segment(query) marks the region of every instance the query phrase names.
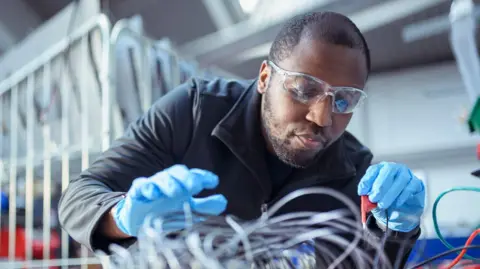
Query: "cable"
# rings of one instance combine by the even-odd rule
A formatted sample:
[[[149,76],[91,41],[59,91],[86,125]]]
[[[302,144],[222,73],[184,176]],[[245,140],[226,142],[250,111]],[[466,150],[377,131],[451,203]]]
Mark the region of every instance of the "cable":
[[[361,224],[360,213],[358,211],[357,206],[348,198],[344,195],[331,189],[319,188],[311,188],[309,189],[304,189],[297,191],[291,193],[281,199],[268,210],[267,214],[270,216],[274,215],[279,209],[290,201],[300,196],[312,194],[329,195],[339,200],[345,204],[354,214],[357,223],[359,223],[358,230],[362,230]],[[355,238],[349,246],[345,250],[329,267],[329,269],[335,268],[338,264],[342,262],[356,247],[360,241],[361,237],[356,235],[355,234]]]
[[[436,233],[440,240],[447,248],[451,249],[455,248],[452,245],[448,243],[442,235],[439,228],[437,217],[437,208],[438,204],[440,201],[446,194],[457,191],[469,191],[480,192],[480,188],[474,187],[455,187],[441,193],[436,199],[433,206],[432,213],[433,222],[435,230]],[[472,257],[468,255],[465,255],[465,257],[479,261],[480,259]]]
[[[456,252],[465,250],[474,249],[480,249],[480,245],[469,245],[471,246],[466,246],[455,248],[453,248],[444,252],[434,256],[428,259],[409,268],[407,269],[416,269],[433,262],[438,259]]]
[[[407,249],[407,244],[411,243],[409,239],[404,239],[401,244],[400,249],[397,255],[397,257],[395,261],[393,269],[400,269],[400,264],[402,261],[404,254],[406,247]],[[423,252],[426,246],[426,243],[423,243],[422,252],[422,256],[423,254]],[[416,260],[415,258],[414,260]]]
[[[458,263],[466,253],[466,249],[463,249],[459,255],[455,258],[447,268],[448,269],[450,269]],[[477,229],[470,235],[465,244],[465,247],[468,247],[472,242],[475,237],[479,234],[480,234],[480,229]]]
[[[385,229],[384,234],[382,237],[381,243],[382,249],[384,249],[387,239],[389,235],[389,230],[388,225],[389,227],[389,221],[388,210],[385,209],[386,222],[386,226]],[[377,253],[374,260],[374,268],[378,268],[377,267],[379,261],[379,257],[378,253]],[[401,255],[398,256],[401,257]],[[398,258],[397,259],[398,261]]]
[[[415,252],[415,254],[411,260],[410,263],[415,264],[424,259],[424,256],[425,250],[427,246],[427,241],[424,237],[422,240],[422,242],[417,248]],[[424,224],[420,223],[420,228],[422,232],[426,232],[426,228],[425,228]],[[408,241],[404,241],[402,244],[402,248],[404,248],[407,242]],[[394,269],[398,268],[399,267],[394,267]]]
[[[249,221],[244,221],[232,216],[207,216],[191,212],[189,208],[184,208],[184,212],[167,216],[162,219],[147,219],[140,232],[136,245],[127,249],[117,246],[113,247],[110,264],[110,269],[179,268],[239,269],[244,268],[260,269],[305,268],[374,268],[374,258],[365,250],[372,249],[378,252],[377,268],[390,269],[391,265],[381,246],[380,239],[374,240],[365,233],[361,225],[359,212],[355,204],[344,195],[333,190],[324,188],[309,188],[296,191],[286,196],[272,206],[265,216]],[[284,205],[300,196],[313,194],[330,195],[345,203],[347,208],[326,212],[294,212],[278,216],[274,214]],[[185,223],[186,229],[180,231],[170,232],[163,231],[164,225],[181,222]],[[193,215],[204,218],[204,222],[192,223]],[[358,242],[363,239],[367,248],[358,248]],[[345,237],[345,233],[354,237]]]

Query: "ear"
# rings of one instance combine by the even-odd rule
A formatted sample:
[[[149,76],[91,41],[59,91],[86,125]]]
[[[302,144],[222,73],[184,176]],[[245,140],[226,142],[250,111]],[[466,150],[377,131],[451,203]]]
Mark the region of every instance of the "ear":
[[[260,94],[264,94],[266,91],[268,87],[268,84],[270,80],[271,72],[270,66],[268,65],[267,61],[263,61],[260,68],[257,86],[257,90]]]

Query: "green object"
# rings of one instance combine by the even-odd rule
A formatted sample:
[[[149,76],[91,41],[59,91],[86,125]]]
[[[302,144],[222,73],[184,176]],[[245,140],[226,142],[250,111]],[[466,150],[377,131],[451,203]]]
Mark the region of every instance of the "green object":
[[[469,128],[471,133],[475,132],[480,133],[480,98],[478,98],[471,112],[470,113],[468,121]]]
[[[441,193],[436,199],[433,206],[432,213],[433,222],[436,233],[440,240],[446,247],[450,249],[455,249],[452,245],[448,243],[442,235],[439,228],[437,218],[437,212],[436,212],[438,204],[442,197],[449,193],[457,191],[469,191],[480,192],[480,188],[474,187],[455,187]],[[468,255],[465,255],[465,257],[476,260],[480,260],[480,259],[472,257]],[[480,223],[479,225],[476,227],[480,227]]]

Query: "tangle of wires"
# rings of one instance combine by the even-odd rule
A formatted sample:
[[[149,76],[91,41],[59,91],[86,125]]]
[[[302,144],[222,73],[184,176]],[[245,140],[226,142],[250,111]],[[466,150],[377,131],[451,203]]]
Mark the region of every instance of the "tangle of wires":
[[[291,193],[276,203],[261,218],[251,221],[243,221],[233,216],[206,216],[193,213],[186,204],[184,212],[159,219],[150,219],[145,222],[136,244],[127,249],[117,245],[111,245],[110,269],[134,268],[143,269],[197,268],[220,269],[228,268],[237,269],[244,268],[259,269],[304,268],[392,268],[384,253],[380,240],[374,240],[366,235],[361,225],[357,206],[342,194],[330,189],[320,188],[308,188]],[[273,215],[284,205],[299,196],[312,194],[331,195],[345,203],[347,209],[340,209],[328,212],[294,212],[277,216]],[[163,231],[162,227],[174,225],[185,223],[185,229],[173,232]],[[343,234],[349,234],[352,239],[348,241]],[[203,221],[193,222],[198,217]],[[370,254],[375,251],[375,258]]]

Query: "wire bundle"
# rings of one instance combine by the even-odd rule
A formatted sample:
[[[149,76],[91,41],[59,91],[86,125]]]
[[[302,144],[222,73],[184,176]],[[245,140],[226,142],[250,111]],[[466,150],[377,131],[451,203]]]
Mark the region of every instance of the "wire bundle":
[[[308,188],[291,193],[272,206],[270,210],[257,220],[251,221],[242,221],[233,216],[219,217],[193,215],[187,205],[183,213],[160,219],[151,219],[146,221],[136,244],[128,249],[115,245],[111,246],[112,255],[109,268],[114,269],[135,268],[142,269],[153,268],[157,269],[178,268],[238,269],[249,268],[253,269],[298,268],[391,268],[380,242],[368,238],[361,225],[357,206],[342,194],[330,189],[318,188]],[[345,203],[347,208],[323,213],[315,212],[296,212],[278,216],[273,216],[283,205],[300,196],[313,194],[330,195]],[[183,231],[171,232],[162,231],[163,224],[182,221],[186,223],[186,227]],[[192,223],[193,216],[203,218],[202,222]]]

